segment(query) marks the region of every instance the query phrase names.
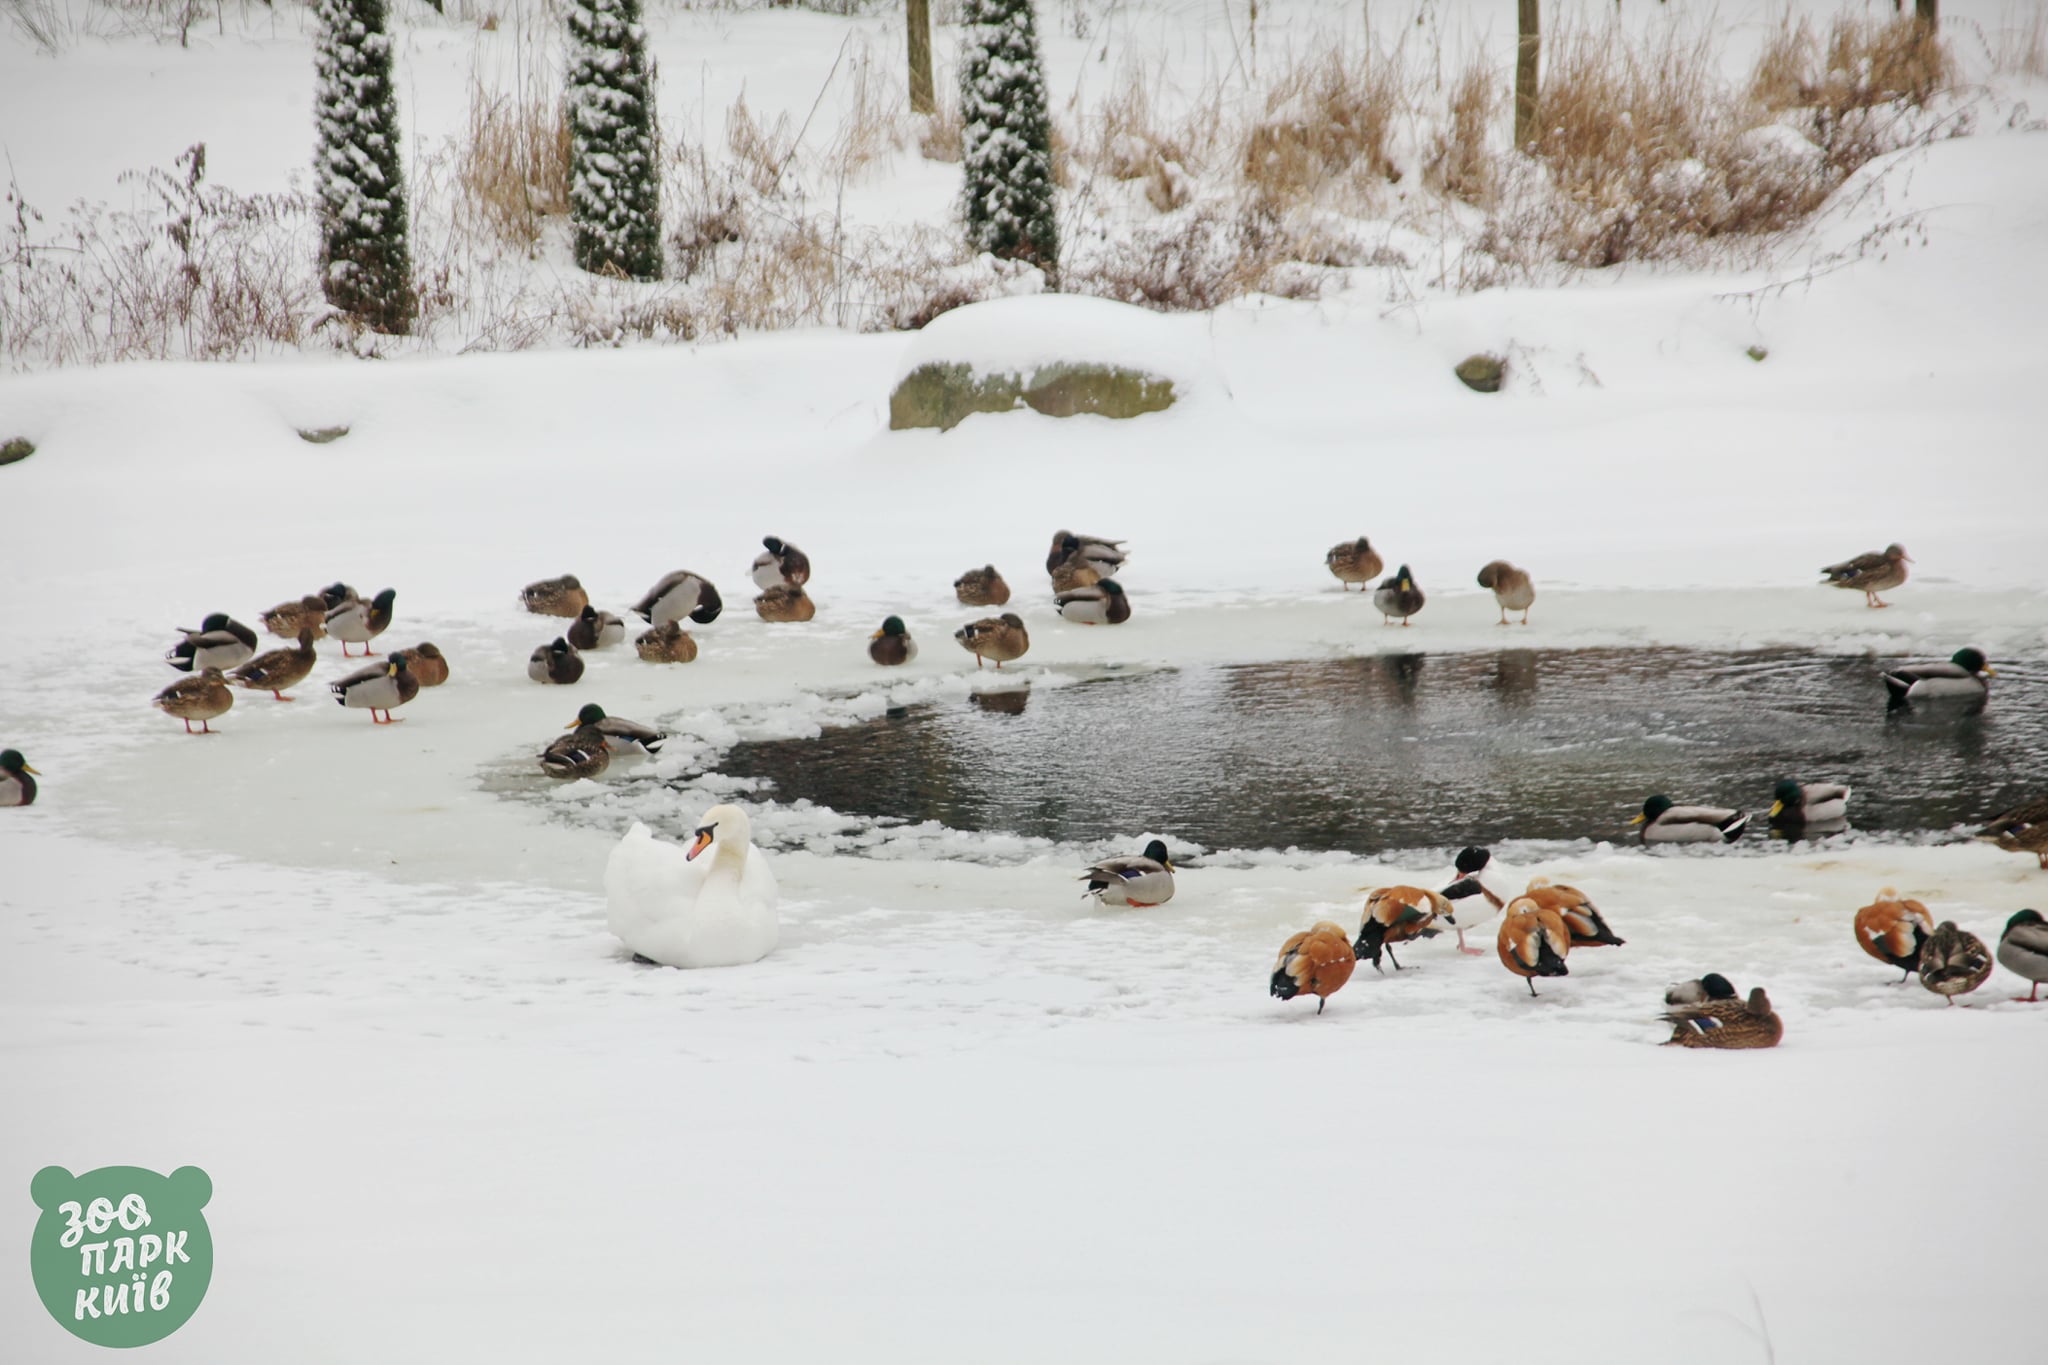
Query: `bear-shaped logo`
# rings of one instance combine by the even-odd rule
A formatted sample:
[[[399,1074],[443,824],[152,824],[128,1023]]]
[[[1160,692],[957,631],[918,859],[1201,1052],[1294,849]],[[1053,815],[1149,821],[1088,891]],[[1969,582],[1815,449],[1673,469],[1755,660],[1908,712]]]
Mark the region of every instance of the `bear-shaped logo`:
[[[180,1167],[167,1176],[136,1167],[103,1167],[78,1176],[52,1165],[34,1175],[29,1192],[42,1213],[32,1233],[31,1272],[40,1298],[60,1324],[83,1340],[105,1347],[136,1347],[157,1342],[181,1327],[196,1311],[210,1284],[214,1252],[203,1209],[213,1193],[210,1177],[196,1166]]]

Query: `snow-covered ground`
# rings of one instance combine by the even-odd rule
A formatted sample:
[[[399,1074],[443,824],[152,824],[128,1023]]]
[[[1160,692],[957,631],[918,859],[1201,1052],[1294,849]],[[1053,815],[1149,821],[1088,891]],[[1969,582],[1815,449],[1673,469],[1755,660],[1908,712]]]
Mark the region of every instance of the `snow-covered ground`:
[[[1186,870],[1170,906],[1132,914],[1090,911],[1072,879],[1085,855],[1143,842],[1135,829],[1082,849],[928,830],[879,842],[823,811],[765,810],[783,896],[784,946],[755,967],[689,974],[633,967],[603,929],[602,861],[650,788],[629,769],[531,801],[531,757],[584,702],[678,729],[671,776],[723,744],[997,683],[951,643],[958,572],[995,561],[1034,634],[1017,674],[1044,686],[1105,666],[1494,647],[1503,633],[1472,572],[1495,555],[1529,566],[1542,593],[1518,644],[1800,645],[1894,659],[1980,645],[1998,661],[2048,660],[2048,561],[2040,552],[2048,135],[2020,122],[1869,167],[1875,193],[1822,225],[1823,250],[1909,212],[1923,228],[1793,289],[1805,259],[1757,276],[1665,274],[1385,306],[1357,295],[1155,320],[1192,376],[1182,406],[1130,422],[977,415],[949,433],[886,431],[886,396],[914,341],[816,332],[709,346],[408,361],[124,366],[0,379],[0,436],[29,435],[39,452],[0,473],[0,738],[43,771],[41,803],[0,817],[0,1180],[59,1164],[206,1168],[218,1264],[206,1305],[150,1355],[168,1361],[1276,1359],[1331,1353],[1453,1361],[2021,1361],[2039,1353],[2034,1266],[2046,1008],[2017,1005],[2008,972],[1954,1010],[1858,951],[1849,917],[1886,884],[1992,941],[2011,911],[2048,900],[2048,874],[1985,845],[1859,846],[1734,859],[1595,844],[1515,868],[1584,886],[1628,945],[1580,952],[1537,1001],[1490,956],[1460,959],[1440,938],[1313,1010],[1265,995],[1280,940],[1321,917],[1354,923],[1363,885],[1446,876],[1439,849],[1372,861],[1279,852]],[[439,642],[454,673],[384,730],[326,700],[333,648],[291,706],[248,693],[205,740],[149,709],[172,628],[219,609],[243,618],[333,579],[398,591],[396,643]],[[572,690],[528,683],[524,659],[560,625],[518,610],[521,584],[572,571],[613,611],[682,566],[727,590],[696,664],[656,668],[614,649]],[[1769,989],[1788,1026],[1778,1051],[1717,1057],[1654,1047],[1663,986],[1710,969]],[[1059,622],[1036,572],[1055,526],[1131,538],[1132,622],[1094,631]],[[1364,532],[1432,594],[1412,630],[1391,632],[1321,569],[1329,544]],[[768,532],[812,555],[817,621],[769,627],[748,611],[744,569]],[[1813,585],[1813,567],[1899,539],[1917,566],[1887,612]],[[17,1275],[0,1277],[0,1356],[36,1362],[86,1359]],[[97,150],[37,125],[40,163],[77,174],[146,161],[116,115]],[[1468,394],[1449,368],[1473,349],[1504,349],[1519,373],[1502,396]],[[900,676],[870,666],[864,639],[892,611],[924,646]],[[303,152],[251,117],[257,178]],[[311,446],[293,428],[333,425],[351,434]],[[109,99],[139,96],[109,58]]]

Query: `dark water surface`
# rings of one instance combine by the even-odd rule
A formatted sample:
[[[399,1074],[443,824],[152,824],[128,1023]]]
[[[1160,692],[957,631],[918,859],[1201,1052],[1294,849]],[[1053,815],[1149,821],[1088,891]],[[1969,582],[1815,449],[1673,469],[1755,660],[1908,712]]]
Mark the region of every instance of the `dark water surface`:
[[[2003,669],[1984,713],[1887,712],[1877,661],[1788,651],[1725,652],[1643,648],[1396,656],[1161,671],[909,708],[812,739],[740,744],[718,766],[726,774],[769,779],[779,800],[806,798],[852,815],[938,821],[953,828],[1085,840],[1120,831],[1157,830],[1215,848],[1299,848],[1364,852],[1512,839],[1629,838],[1625,822],[1649,794],[1756,811],[1750,838],[1761,840],[1773,782],[1781,776],[1852,783],[1851,827],[1866,831],[1928,831],[1977,821],[2048,789],[2048,680],[2039,670]]]

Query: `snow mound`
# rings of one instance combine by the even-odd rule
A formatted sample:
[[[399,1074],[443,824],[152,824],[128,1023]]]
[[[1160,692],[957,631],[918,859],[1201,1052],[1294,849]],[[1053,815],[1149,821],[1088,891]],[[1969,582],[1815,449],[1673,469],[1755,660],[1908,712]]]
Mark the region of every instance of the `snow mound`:
[[[972,304],[944,313],[913,335],[904,347],[895,377],[897,384],[926,365],[968,364],[977,375],[1022,374],[1060,363],[1093,363],[1146,371],[1175,382],[1178,402],[1201,392],[1228,394],[1199,318],[1172,317],[1115,301],[1078,295],[1044,294],[998,299]]]

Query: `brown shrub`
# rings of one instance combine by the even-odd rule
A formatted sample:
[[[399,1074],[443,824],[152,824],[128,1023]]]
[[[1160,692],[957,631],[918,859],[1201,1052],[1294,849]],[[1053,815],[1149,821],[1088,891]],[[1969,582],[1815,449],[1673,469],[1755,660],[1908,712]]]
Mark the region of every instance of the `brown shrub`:
[[[1401,70],[1392,61],[1351,61],[1334,52],[1317,61],[1291,68],[1267,94],[1267,117],[1253,125],[1245,137],[1240,160],[1242,181],[1271,206],[1284,206],[1310,197],[1334,178],[1352,173],[1368,182],[1391,182],[1400,179],[1389,150],[1391,129],[1404,104]]]

